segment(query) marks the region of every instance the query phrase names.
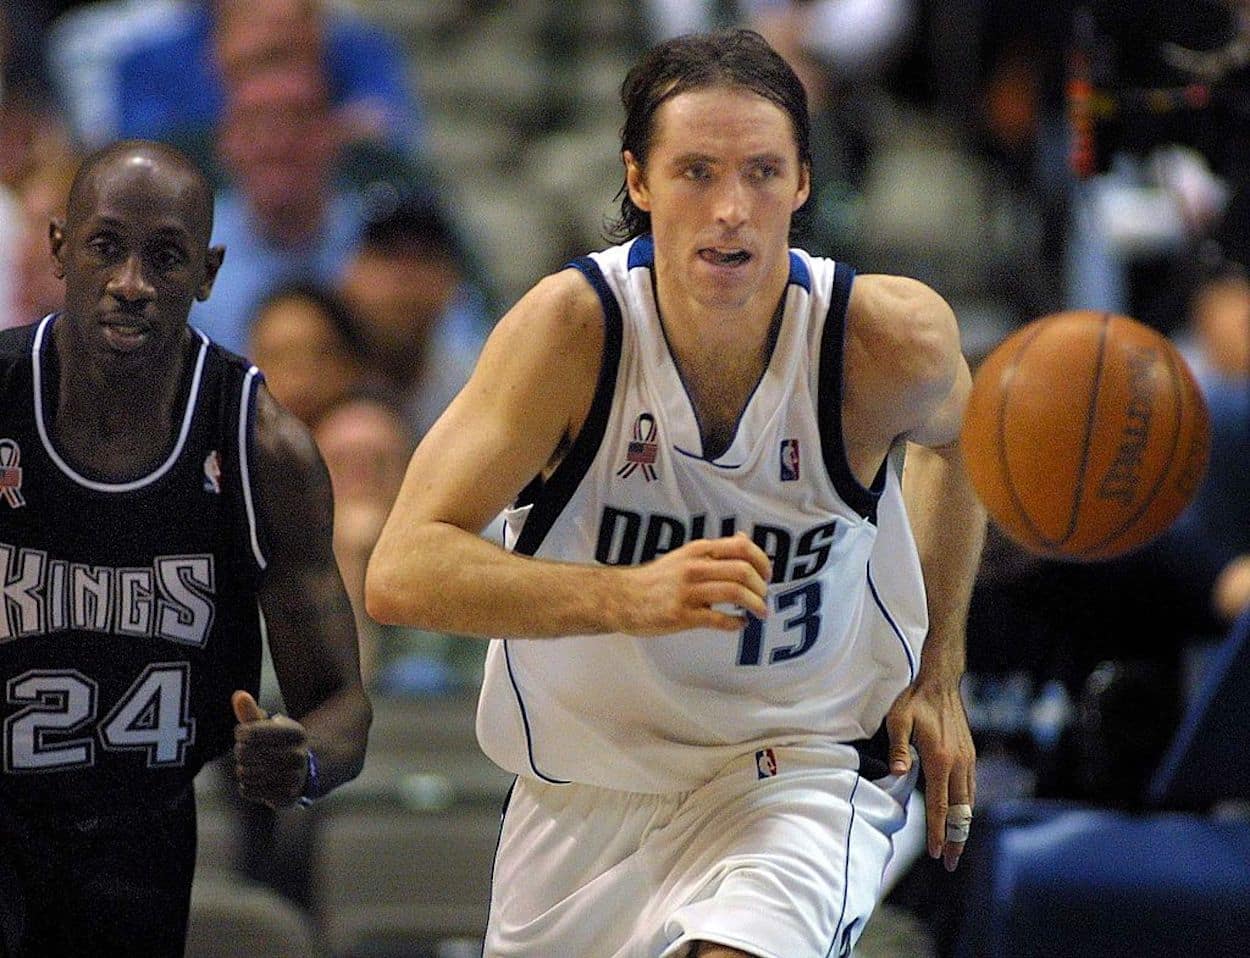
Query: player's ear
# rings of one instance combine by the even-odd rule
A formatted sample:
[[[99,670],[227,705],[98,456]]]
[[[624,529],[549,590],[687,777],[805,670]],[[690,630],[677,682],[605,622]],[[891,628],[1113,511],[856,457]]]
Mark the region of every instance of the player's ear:
[[[65,275],[64,256],[66,239],[65,234],[65,224],[62,219],[57,218],[50,221],[48,233],[49,248],[53,262],[53,273],[59,279],[64,279]]]
[[[223,262],[226,250],[224,246],[212,246],[206,250],[204,279],[196,291],[196,300],[203,301],[209,297],[213,284]]]
[[[806,202],[810,195],[811,189],[811,174],[810,163],[805,162],[801,162],[799,169],[799,183],[794,202],[792,206],[792,212],[797,210]]]
[[[636,207],[646,212],[650,212],[650,206],[649,191],[646,185],[644,172],[641,164],[628,149],[621,153],[625,168],[625,181],[630,198]]]

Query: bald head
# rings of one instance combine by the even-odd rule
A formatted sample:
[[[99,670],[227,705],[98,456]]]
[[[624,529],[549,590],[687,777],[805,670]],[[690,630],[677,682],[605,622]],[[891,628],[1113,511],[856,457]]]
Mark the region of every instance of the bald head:
[[[187,218],[187,229],[195,239],[207,246],[211,234],[213,219],[213,190],[205,175],[185,154],[163,143],[141,140],[127,140],[108,145],[89,155],[80,166],[71,184],[66,212],[70,227],[90,216],[104,184],[134,177],[146,178],[155,189],[169,196],[178,198]]]

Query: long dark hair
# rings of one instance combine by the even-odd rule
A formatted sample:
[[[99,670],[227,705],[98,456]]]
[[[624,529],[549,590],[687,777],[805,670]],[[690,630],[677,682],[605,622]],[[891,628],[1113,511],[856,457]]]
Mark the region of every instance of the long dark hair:
[[[778,105],[791,119],[801,164],[810,169],[810,121],[805,90],[792,68],[758,33],[744,28],[677,37],[652,48],[629,72],[622,85],[620,94],[626,117],[621,132],[621,151],[629,151],[640,165],[645,167],[654,133],[654,117],[660,106],[675,96],[693,90],[717,87],[739,88],[756,94]],[[650,232],[650,214],[634,205],[626,183],[617,194],[620,199],[620,217],[607,223],[608,236],[624,241]]]

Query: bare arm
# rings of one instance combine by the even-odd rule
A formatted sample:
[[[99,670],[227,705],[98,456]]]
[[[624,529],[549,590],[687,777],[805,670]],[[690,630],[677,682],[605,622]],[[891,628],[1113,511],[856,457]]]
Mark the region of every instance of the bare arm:
[[[332,550],[333,503],[328,473],[307,430],[262,388],[257,397],[255,484],[259,508],[269,535],[269,557],[260,596],[270,649],[284,701],[291,716],[266,717],[247,696],[235,695],[235,712],[241,723],[236,729],[236,770],[244,795],[275,805],[290,804],[305,787],[309,749],[315,753],[322,793],[353,778],[363,765],[371,708],[361,680],[355,619]]]
[[[949,805],[975,803],[975,751],[958,687],[965,667],[965,626],[972,587],[982,550],[986,518],[964,470],[958,439],[972,378],[960,349],[957,323],[947,303],[922,284],[889,277],[873,289],[872,276],[861,302],[863,339],[860,353],[870,373],[861,384],[864,400],[884,404],[886,429],[909,443],[903,486],[910,522],[917,542],[926,588],[929,626],[915,683],[900,696],[888,714],[892,772],[904,773],[911,764],[908,743],[914,740],[925,771],[928,847],[932,857],[943,857],[948,870],[956,866],[964,844],[945,841],[946,816]],[[891,390],[902,399],[890,407],[881,390]],[[873,365],[871,356],[889,357],[882,366]]]
[[[379,620],[474,636],[543,637],[623,631],[645,636],[700,626],[739,630],[742,619],[711,609],[714,603],[734,603],[762,615],[768,565],[763,553],[744,537],[696,541],[645,565],[626,569],[552,562],[512,554],[479,537],[479,532],[533,477],[552,465],[577,435],[589,411],[602,360],[604,336],[601,306],[589,284],[577,272],[565,271],[543,280],[506,315],[488,340],[472,378],[415,451],[402,488],[369,563],[365,592],[369,614]]]

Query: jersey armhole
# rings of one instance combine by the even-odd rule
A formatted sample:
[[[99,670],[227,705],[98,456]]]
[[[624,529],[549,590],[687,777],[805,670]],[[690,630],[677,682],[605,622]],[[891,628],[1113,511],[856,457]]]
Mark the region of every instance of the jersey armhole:
[[[263,376],[257,367],[251,366],[244,377],[240,397],[237,436],[237,448],[240,484],[247,527],[247,543],[257,569],[262,572],[267,568],[267,537],[256,504],[257,499],[254,488],[251,468],[255,457],[256,402],[260,385],[263,381]]]
[[[520,554],[533,555],[589,470],[605,433],[615,391],[622,349],[623,321],[619,303],[594,259],[585,255],[571,262],[565,268],[576,269],[586,278],[598,295],[604,314],[604,338],[603,353],[594,395],[588,415],[568,452],[547,481],[535,476],[517,497],[516,507],[533,505],[513,551]]]
[[[884,488],[888,457],[882,463],[870,486],[866,488],[854,476],[847,460],[842,425],[842,405],[844,388],[845,339],[851,289],[855,276],[855,269],[839,261],[835,267],[830,303],[821,334],[817,398],[817,414],[823,458],[827,473],[838,495],[856,512],[875,523],[878,502]]]

